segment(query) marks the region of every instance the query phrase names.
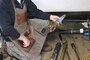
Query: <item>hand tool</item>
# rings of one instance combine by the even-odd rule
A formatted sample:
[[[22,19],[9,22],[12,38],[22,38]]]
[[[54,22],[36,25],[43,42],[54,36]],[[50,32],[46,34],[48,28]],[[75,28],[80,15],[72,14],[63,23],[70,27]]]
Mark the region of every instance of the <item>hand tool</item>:
[[[60,33],[59,36],[60,42],[61,42],[63,47],[61,48],[63,48],[62,51],[60,58],[60,60],[63,60],[65,56],[66,53],[68,57],[68,60],[72,60],[70,58],[70,56],[67,50],[68,49],[68,45],[67,40],[62,40],[62,37]]]
[[[61,50],[60,60],[64,60],[65,56],[66,53],[67,55],[69,60],[71,60],[69,54],[67,50],[68,46],[67,40],[65,41],[64,41],[62,45],[63,47],[62,52]]]
[[[65,14],[63,15],[58,19],[57,18],[56,22],[50,21],[48,26],[43,28],[41,32],[44,34],[49,33],[47,32],[52,32],[57,28],[55,27],[59,24],[62,24],[63,21],[66,16]]]
[[[71,46],[74,51],[76,55],[78,60],[80,60],[80,58],[78,54],[77,49],[74,43],[71,43]]]
[[[56,45],[53,53],[50,60],[57,60],[58,55],[61,48],[62,47],[60,42],[56,42],[58,43]]]

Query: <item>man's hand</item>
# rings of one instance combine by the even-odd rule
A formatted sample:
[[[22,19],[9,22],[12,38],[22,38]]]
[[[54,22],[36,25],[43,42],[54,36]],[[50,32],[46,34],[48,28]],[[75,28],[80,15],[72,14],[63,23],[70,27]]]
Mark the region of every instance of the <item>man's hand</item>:
[[[23,41],[23,47],[28,47],[30,44],[30,40],[29,40],[23,35],[19,35],[21,36],[17,39]]]
[[[54,23],[55,22],[61,17],[54,15],[50,15],[50,21],[51,19]]]

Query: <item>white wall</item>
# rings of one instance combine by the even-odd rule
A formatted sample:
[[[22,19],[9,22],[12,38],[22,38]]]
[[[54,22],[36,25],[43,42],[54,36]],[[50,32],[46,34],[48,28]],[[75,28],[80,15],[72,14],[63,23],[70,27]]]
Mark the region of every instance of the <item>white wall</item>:
[[[90,11],[90,0],[32,0],[37,6],[38,8],[46,12],[60,12],[65,11],[63,12],[72,11]]]

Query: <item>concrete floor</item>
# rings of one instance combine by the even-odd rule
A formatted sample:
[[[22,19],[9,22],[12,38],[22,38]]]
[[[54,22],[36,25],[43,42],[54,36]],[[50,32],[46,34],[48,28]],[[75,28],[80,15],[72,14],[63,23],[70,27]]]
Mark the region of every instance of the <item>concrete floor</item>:
[[[70,56],[71,60],[78,60],[74,51],[71,47],[71,43],[74,43],[77,49],[78,54],[80,58],[80,60],[86,60],[84,59],[88,56],[86,55],[90,55],[90,40],[84,39],[82,35],[73,35],[75,36],[69,35],[63,35],[63,40],[67,40],[68,44],[68,48],[67,49]],[[52,54],[56,44],[59,40],[58,37],[54,36],[53,35],[54,39],[51,38],[51,40],[49,37],[48,42],[49,43],[53,46],[53,50],[50,52],[42,52],[42,60],[50,60],[50,58]],[[61,50],[57,59],[58,60],[62,59],[61,58],[61,55],[60,55],[62,51],[63,50]],[[69,60],[66,54],[65,55],[64,60]]]
[[[68,44],[68,46],[67,50],[70,56],[70,59],[73,60],[78,60],[76,55],[74,51],[71,47],[71,43],[74,43],[77,49],[78,54],[80,58],[80,60],[90,60],[90,40],[83,36],[84,35],[76,34],[68,34],[66,35],[62,35],[63,41],[66,40],[67,40]],[[47,38],[46,41],[46,43],[48,43],[52,46],[53,50],[49,52],[41,52],[42,58],[42,60],[50,60],[52,54],[54,49],[57,42],[60,42],[60,40],[57,33],[50,33]],[[65,23],[59,27],[62,29],[71,29],[75,28],[73,29],[77,28],[75,29],[81,28],[83,27],[79,24],[81,23],[73,23],[75,24],[71,23],[67,22],[69,23]],[[61,52],[60,50],[59,55],[57,59],[58,60],[62,59],[61,58],[61,54],[62,50]],[[69,60],[66,54],[65,55],[64,60]],[[4,59],[6,60],[10,60],[10,58],[6,58],[8,59]]]

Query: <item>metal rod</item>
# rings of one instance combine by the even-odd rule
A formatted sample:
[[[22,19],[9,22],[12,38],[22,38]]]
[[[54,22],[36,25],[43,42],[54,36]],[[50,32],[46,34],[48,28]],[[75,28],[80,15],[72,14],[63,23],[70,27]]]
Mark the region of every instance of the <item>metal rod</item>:
[[[60,57],[60,60],[64,60],[65,55],[67,50],[67,41],[66,40],[62,42],[62,47],[63,45]]]
[[[76,49],[77,49],[74,43],[71,43],[71,46],[74,51],[76,55],[78,60],[80,60],[80,58],[78,54]]]
[[[66,51],[67,57],[68,55],[68,60],[71,60],[70,56],[68,52],[69,51]]]
[[[74,20],[67,19],[63,20],[63,22],[87,22],[87,20]]]

